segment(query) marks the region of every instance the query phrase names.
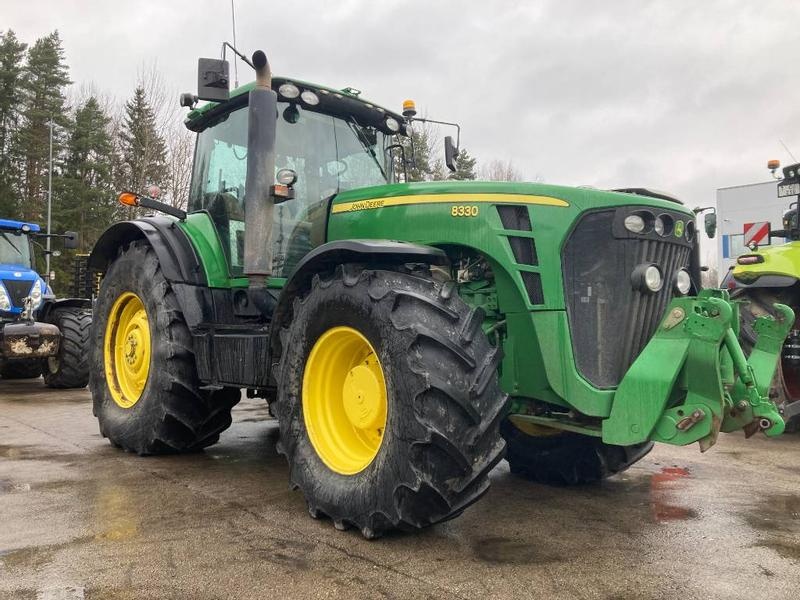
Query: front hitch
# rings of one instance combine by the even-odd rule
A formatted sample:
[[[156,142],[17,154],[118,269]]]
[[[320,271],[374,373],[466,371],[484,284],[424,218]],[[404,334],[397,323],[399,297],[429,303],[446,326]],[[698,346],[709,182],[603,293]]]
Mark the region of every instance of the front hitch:
[[[619,445],[631,445],[649,440],[681,445],[699,442],[703,452],[715,443],[719,433],[743,429],[749,437],[760,430],[769,436],[779,435],[784,429],[783,419],[768,394],[783,342],[794,321],[793,311],[787,306],[775,304],[776,317],[759,317],[755,324],[758,340],[749,357],[745,357],[738,340],[739,318],[738,303],[731,301],[726,290],[702,290],[698,297],[674,298],[653,337],[627,372],[615,394],[610,417],[602,423],[603,442]]]

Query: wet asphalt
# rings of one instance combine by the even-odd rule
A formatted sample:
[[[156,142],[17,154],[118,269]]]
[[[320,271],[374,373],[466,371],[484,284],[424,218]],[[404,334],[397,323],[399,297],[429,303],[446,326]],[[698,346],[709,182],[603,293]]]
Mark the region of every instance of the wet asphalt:
[[[278,428],[260,400],[245,400],[234,409],[234,426],[206,453],[174,457],[140,458],[115,449],[99,435],[88,392],[47,390],[40,381],[0,381],[0,599],[342,598],[582,598],[621,599],[800,598],[800,434],[773,440],[727,435],[704,456],[695,448],[661,446],[628,472],[599,485],[567,489],[549,488],[511,476],[504,461],[492,474],[493,486],[489,494],[460,518],[413,535],[395,534],[370,543],[354,531],[336,532],[330,521],[310,519],[301,493],[288,490],[286,461],[274,451]]]

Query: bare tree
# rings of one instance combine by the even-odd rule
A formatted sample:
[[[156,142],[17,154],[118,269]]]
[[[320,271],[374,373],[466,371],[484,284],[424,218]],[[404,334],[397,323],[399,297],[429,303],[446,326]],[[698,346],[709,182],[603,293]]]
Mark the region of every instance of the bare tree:
[[[511,160],[504,160],[494,159],[481,168],[480,173],[482,179],[490,181],[522,181],[524,177],[522,173],[514,166]]]
[[[156,132],[165,143],[167,152],[166,163],[167,171],[160,200],[176,207],[183,208],[187,206],[192,167],[194,134],[184,127],[182,110],[177,101],[178,93],[174,87],[168,85],[158,68],[157,62],[143,64],[138,73],[137,85],[143,89],[155,116]]]
[[[182,121],[177,121],[170,132],[166,136],[168,156],[168,168],[169,192],[162,200],[177,208],[186,209],[188,201],[191,180],[194,143],[194,134],[183,126]]]

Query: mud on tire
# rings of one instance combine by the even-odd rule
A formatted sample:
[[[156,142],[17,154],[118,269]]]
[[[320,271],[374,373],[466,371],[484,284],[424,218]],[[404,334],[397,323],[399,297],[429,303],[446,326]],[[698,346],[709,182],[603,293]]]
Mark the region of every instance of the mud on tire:
[[[43,374],[46,385],[52,388],[82,388],[88,384],[89,376],[89,346],[92,311],[84,308],[69,307],[54,309],[47,319],[51,323],[58,327],[62,335],[58,356],[42,360],[40,369]]]
[[[142,455],[196,451],[216,443],[220,434],[231,425],[231,409],[240,399],[239,389],[227,388],[213,392],[199,389],[191,336],[169,282],[164,277],[154,251],[144,242],[134,242],[111,264],[102,282],[94,313],[90,362],[91,370],[89,385],[92,393],[94,414],[98,418],[101,433],[117,446]],[[121,408],[113,398],[106,382],[104,356],[104,338],[111,308],[118,297],[128,291],[136,294],[144,304],[149,322],[152,351],[148,378],[139,400],[131,408]]]
[[[426,277],[391,271],[363,269],[347,264],[325,278],[315,277],[309,294],[294,302],[292,322],[281,334],[283,353],[278,371],[278,396],[273,408],[280,423],[280,448],[289,462],[291,483],[303,491],[312,517],[329,516],[338,528],[357,527],[366,538],[374,538],[392,529],[415,530],[457,516],[489,489],[488,473],[503,457],[505,444],[498,431],[507,408],[507,397],[499,388],[496,371],[501,355],[481,331],[483,310],[469,308],[457,295],[452,283],[439,284]],[[316,453],[305,427],[302,404],[302,386],[305,363],[315,342],[325,331],[338,326],[350,326],[365,336],[375,350],[383,367],[388,396],[386,428],[377,455],[367,467],[353,475],[342,475],[328,468]]]
[[[511,472],[537,482],[549,485],[576,485],[596,482],[621,472],[645,456],[653,447],[652,441],[630,446],[618,446],[606,444],[599,438],[568,432],[547,436],[531,436],[523,432],[507,419],[501,426],[501,431],[507,443],[507,460],[510,466]]]

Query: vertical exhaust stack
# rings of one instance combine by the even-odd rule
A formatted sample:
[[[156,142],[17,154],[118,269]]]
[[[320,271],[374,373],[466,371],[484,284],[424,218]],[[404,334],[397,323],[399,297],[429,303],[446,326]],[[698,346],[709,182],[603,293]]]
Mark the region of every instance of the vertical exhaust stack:
[[[272,238],[274,203],[270,190],[275,178],[275,145],[277,122],[277,95],[271,88],[271,72],[265,53],[257,50],[251,58],[256,71],[256,86],[249,93],[248,149],[245,206],[244,273],[249,278],[249,288],[264,288],[267,278],[272,274],[273,260]]]

